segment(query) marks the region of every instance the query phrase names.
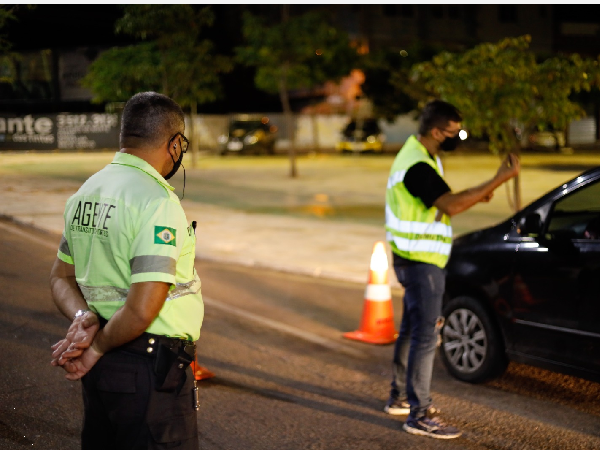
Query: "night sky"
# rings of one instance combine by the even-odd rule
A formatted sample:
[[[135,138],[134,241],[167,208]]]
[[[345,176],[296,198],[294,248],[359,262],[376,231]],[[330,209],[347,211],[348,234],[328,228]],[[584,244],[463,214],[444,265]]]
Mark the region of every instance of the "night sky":
[[[114,35],[114,22],[123,14],[120,5],[91,5],[41,4],[30,10],[24,5],[18,5],[18,22],[12,23],[7,27],[8,37],[14,44],[14,50],[21,51],[52,47],[56,48],[77,46],[100,45],[110,46],[132,42],[130,37],[123,35]],[[232,46],[239,45],[241,37],[239,29],[241,25],[241,15],[244,10],[269,14],[275,19],[279,14],[279,5],[227,5],[222,4],[211,6],[217,17],[214,26],[206,31],[205,36],[214,40],[220,51],[230,50]],[[600,4],[586,4],[584,5],[553,5],[555,15],[563,21],[600,23]],[[292,7],[306,9],[310,7],[297,5]]]
[[[57,5],[41,4],[30,9],[25,5],[18,5],[17,22],[10,23],[5,30],[9,41],[13,43],[13,50],[19,52],[38,50],[46,48],[61,49],[92,46],[106,47],[129,44],[135,42],[130,36],[114,34],[115,21],[123,15],[120,5],[75,5],[61,4]],[[206,113],[225,113],[237,109],[248,112],[281,111],[278,96],[268,95],[254,88],[254,69],[237,65],[233,72],[222,77],[225,99],[202,107]],[[247,10],[269,16],[275,21],[280,18],[280,5],[233,5],[221,4],[212,6],[216,18],[213,26],[204,30],[202,37],[213,40],[217,52],[232,55],[235,46],[242,44],[241,27],[243,10]],[[600,5],[553,5],[555,16],[563,21],[600,23]],[[292,5],[292,11],[299,13],[312,7],[309,5]],[[328,8],[335,9],[331,4]]]

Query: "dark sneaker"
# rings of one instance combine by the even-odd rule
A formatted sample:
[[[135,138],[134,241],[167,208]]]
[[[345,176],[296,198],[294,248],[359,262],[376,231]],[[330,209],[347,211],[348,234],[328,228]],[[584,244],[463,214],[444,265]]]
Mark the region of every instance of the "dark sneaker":
[[[408,415],[410,412],[410,405],[406,399],[395,399],[390,397],[384,408],[384,412],[385,412],[391,415]],[[440,410],[436,407],[431,404],[426,413],[427,417],[431,418],[435,417],[440,414]]]
[[[403,426],[404,430],[411,434],[426,436],[438,439],[453,439],[461,436],[462,432],[456,428],[445,424],[438,419],[432,419],[425,416],[424,417],[417,419],[409,417]]]

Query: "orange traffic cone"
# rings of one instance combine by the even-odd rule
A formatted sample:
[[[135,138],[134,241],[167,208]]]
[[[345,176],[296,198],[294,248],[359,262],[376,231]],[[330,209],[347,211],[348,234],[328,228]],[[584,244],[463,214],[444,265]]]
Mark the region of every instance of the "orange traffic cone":
[[[391,297],[391,290],[388,279],[388,263],[384,243],[380,241],[375,244],[371,260],[369,281],[365,291],[365,299],[362,316],[358,331],[343,333],[345,338],[361,341],[374,344],[388,344],[394,342],[398,336],[394,327],[393,308]]]
[[[194,375],[194,377],[196,381],[201,381],[199,380],[215,377],[215,374],[204,367],[200,366],[199,365],[197,359],[197,355],[195,359],[191,364],[191,365]]]

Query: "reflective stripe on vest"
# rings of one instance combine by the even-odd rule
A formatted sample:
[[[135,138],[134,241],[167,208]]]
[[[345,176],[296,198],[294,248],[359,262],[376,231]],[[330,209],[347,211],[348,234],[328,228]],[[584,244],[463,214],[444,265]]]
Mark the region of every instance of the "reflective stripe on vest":
[[[411,221],[401,220],[396,217],[387,204],[386,206],[386,224],[387,228],[400,233],[417,236],[415,235],[431,235],[440,236],[440,238],[452,238],[452,226],[439,222],[432,222],[434,223]]]
[[[112,286],[102,286],[94,287],[79,285],[85,299],[88,304],[93,304],[95,302],[125,302],[129,292],[129,290]],[[166,298],[166,302],[186,295],[195,294],[200,291],[201,283],[199,277],[196,276],[194,279],[186,283],[177,283],[174,288],[170,290]]]
[[[451,243],[447,243],[438,241],[426,240],[420,240],[408,239],[395,236],[390,232],[387,232],[386,235],[388,241],[393,242],[398,249],[407,252],[435,253],[447,256],[450,254],[451,248]]]

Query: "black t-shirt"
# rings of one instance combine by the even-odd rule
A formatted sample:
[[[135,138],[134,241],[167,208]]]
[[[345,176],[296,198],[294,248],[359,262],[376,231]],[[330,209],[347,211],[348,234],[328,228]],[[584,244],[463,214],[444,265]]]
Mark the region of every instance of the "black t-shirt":
[[[442,195],[451,190],[447,184],[443,179],[431,166],[424,162],[419,162],[409,168],[404,178],[404,184],[410,194],[421,199],[427,208],[432,207],[434,202]],[[415,264],[418,262],[403,258],[394,253],[393,256],[393,263],[394,267],[400,267]]]
[[[442,177],[428,164],[424,162],[419,162],[409,168],[404,177],[404,185],[411,195],[415,197],[420,198],[427,208],[431,208],[436,200],[442,195],[451,190]]]

